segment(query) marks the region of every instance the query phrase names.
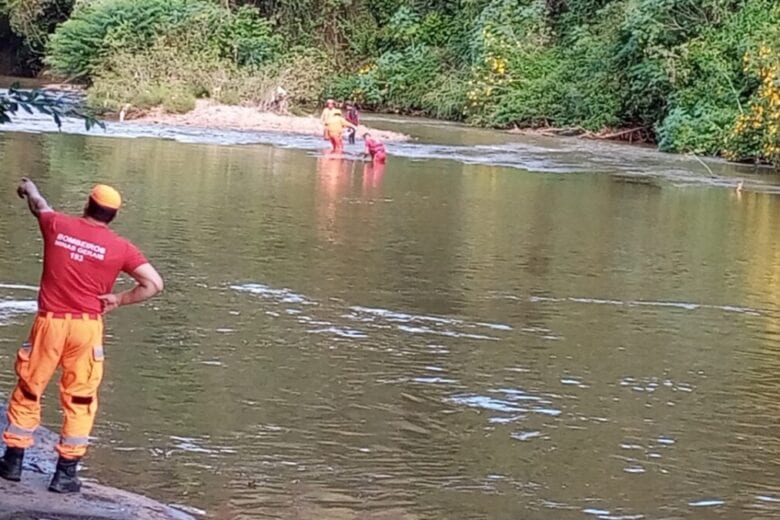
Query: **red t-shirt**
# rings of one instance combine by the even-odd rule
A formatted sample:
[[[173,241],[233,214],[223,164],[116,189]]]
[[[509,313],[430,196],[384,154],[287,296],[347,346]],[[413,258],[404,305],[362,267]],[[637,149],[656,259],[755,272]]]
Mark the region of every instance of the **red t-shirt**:
[[[346,116],[347,121],[355,125],[359,125],[359,113],[356,108],[351,108],[353,109],[348,110]]]
[[[39,214],[39,222],[44,244],[44,260],[38,302],[39,310],[58,313],[102,313],[102,305],[98,297],[111,291],[120,272],[130,273],[147,261],[143,254],[129,241],[119,236],[106,226],[100,225],[81,218],[50,211]]]
[[[373,156],[379,153],[385,153],[385,148],[384,144],[379,141],[369,138],[365,139],[365,146],[368,153]]]

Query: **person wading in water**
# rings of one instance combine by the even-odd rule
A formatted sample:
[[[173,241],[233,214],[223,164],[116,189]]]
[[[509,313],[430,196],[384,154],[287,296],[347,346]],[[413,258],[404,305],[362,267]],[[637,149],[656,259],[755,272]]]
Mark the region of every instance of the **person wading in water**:
[[[342,115],[340,110],[336,109],[334,113],[325,123],[326,135],[331,143],[333,153],[339,153],[343,152],[343,132],[346,127],[355,131],[357,127],[345,119]]]
[[[375,164],[384,164],[386,161],[386,152],[384,144],[380,141],[376,139],[373,139],[369,133],[365,133],[363,136],[365,144],[365,149],[364,156],[370,156],[372,160]]]
[[[20,482],[25,449],[33,446],[33,435],[40,423],[41,397],[58,366],[62,367],[60,398],[64,416],[60,439],[56,449],[59,455],[55,474],[49,486],[50,491],[61,493],[76,493],[82,488],[77,472],[79,462],[86,452],[98,405],[98,388],[102,379],[104,358],[102,315],[121,306],[142,302],[163,291],[163,281],[155,269],[132,243],[116,234],[108,226],[120,208],[121,198],[118,192],[109,186],[97,185],[92,189],[81,218],[53,211],[32,181],[24,177],[16,190],[20,198],[26,198],[30,210],[37,219],[43,240],[43,267],[38,300],[38,312],[28,338],[18,353],[15,365],[18,382],[11,396],[8,408],[8,425],[2,436],[7,448],[0,462],[0,478]],[[128,273],[137,283],[134,288],[113,295],[111,290],[120,272]]]
[[[336,102],[332,99],[328,99],[322,112],[320,118],[323,125],[323,136],[325,140],[329,140],[327,125],[328,120],[337,113],[341,114],[341,112],[336,106]]]
[[[356,127],[359,125],[360,118],[359,113],[356,106],[350,102],[345,105],[346,114],[344,118]],[[357,128],[350,128],[348,132],[348,144],[355,144],[356,140],[355,137],[357,132]]]

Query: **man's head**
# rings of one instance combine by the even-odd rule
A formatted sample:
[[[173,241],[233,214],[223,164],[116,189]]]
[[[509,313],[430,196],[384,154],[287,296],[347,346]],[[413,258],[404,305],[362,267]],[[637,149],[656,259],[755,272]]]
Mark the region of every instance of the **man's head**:
[[[84,216],[108,224],[114,219],[121,205],[121,195],[113,188],[104,184],[99,184],[94,186],[90,193],[89,197],[84,210]]]
[[[328,99],[326,102],[326,107],[329,108],[334,108],[335,104],[335,100],[331,99]]]
[[[366,140],[370,139],[371,136],[370,133],[367,132],[363,134],[363,139]]]

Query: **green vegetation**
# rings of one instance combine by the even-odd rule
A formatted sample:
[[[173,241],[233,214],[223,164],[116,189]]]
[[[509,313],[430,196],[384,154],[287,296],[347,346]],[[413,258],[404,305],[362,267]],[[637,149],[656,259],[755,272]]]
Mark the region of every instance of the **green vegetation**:
[[[76,0],[4,0],[0,4],[12,27],[54,72],[90,84],[90,103],[113,110],[126,103],[142,107],[161,105],[172,111],[188,111],[201,96],[227,103],[258,103],[280,84],[290,92],[292,106],[311,107],[327,96],[355,100],[367,109],[427,115],[495,127],[564,127],[594,132],[632,129],[655,140],[662,150],[723,155],[732,159],[780,162],[780,3],[773,0],[350,0],[231,0]]]
[[[38,89],[30,91],[21,90],[13,87],[6,92],[0,93],[0,124],[10,123],[14,115],[20,111],[24,111],[30,114],[36,112],[50,116],[58,127],[61,127],[61,118],[66,117],[76,117],[84,120],[88,130],[94,125],[102,125],[91,116],[81,111],[77,100],[65,94]]]

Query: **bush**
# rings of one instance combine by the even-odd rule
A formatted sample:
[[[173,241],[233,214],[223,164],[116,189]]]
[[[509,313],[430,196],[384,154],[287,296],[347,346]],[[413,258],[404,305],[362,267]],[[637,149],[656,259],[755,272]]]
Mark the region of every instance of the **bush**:
[[[756,52],[747,54],[745,58],[745,72],[752,75],[759,80],[759,85],[751,97],[746,111],[739,116],[730,132],[726,146],[726,156],[732,159],[742,160],[750,158],[768,161],[780,167],[780,37],[780,30],[775,29],[773,37],[768,43],[762,44]]]
[[[139,108],[148,108],[164,105],[178,113],[188,106],[194,106],[194,98],[208,95],[213,91],[219,91],[220,81],[211,75],[211,71],[223,69],[224,64],[214,57],[205,54],[183,53],[176,47],[170,47],[162,37],[147,50],[134,52],[130,51],[115,51],[112,55],[108,56],[95,72],[93,84],[88,91],[88,104],[94,108],[117,111],[127,103]]]
[[[269,98],[273,90],[280,85],[287,89],[290,102],[300,104],[314,104],[318,99],[325,76],[329,74],[326,61],[320,52],[309,49],[295,48],[285,58],[259,67],[242,67],[210,51],[207,46],[199,48],[195,43],[206,36],[191,32],[187,37],[174,33],[160,37],[147,49],[140,51],[117,51],[107,58],[95,72],[93,85],[88,91],[88,102],[93,108],[116,111],[127,103],[139,108],[148,108],[160,105],[171,112],[186,112],[194,107],[196,99],[206,97],[227,104],[260,104]]]
[[[622,71],[625,92],[623,111],[625,120],[651,128],[663,119],[669,111],[668,102],[674,91],[674,82],[680,57],[685,54],[687,44],[704,31],[714,30],[731,17],[745,0],[640,0],[637,5],[626,10],[626,16],[619,28],[614,61],[616,70]]]
[[[54,71],[69,77],[88,79],[104,59],[116,50],[131,51],[144,48],[151,44],[158,35],[163,34],[198,10],[204,8],[204,4],[198,1],[178,0],[95,0],[97,1],[79,4],[68,21],[62,24],[50,38],[46,62]]]
[[[743,64],[743,58],[756,55],[761,41],[778,40],[776,27],[780,24],[780,7],[767,0],[750,0],[738,11],[715,27],[705,30],[682,47],[681,57],[676,60],[672,84],[674,89],[669,98],[669,113],[658,126],[659,145],[664,151],[706,153],[711,154],[722,153],[731,158],[762,157],[760,141],[745,131],[755,123],[746,121],[747,116],[739,114],[754,105],[755,93],[760,95],[759,86],[766,80],[756,62]],[[743,121],[739,132],[734,133],[735,122]],[[771,59],[771,48],[766,48],[764,58]]]
[[[411,46],[402,51],[390,51],[383,53],[374,64],[364,66],[357,73],[338,78],[326,87],[325,92],[327,96],[343,99],[350,99],[367,108],[383,108],[394,111],[403,112],[423,111],[431,102],[430,92],[433,85],[438,85],[444,66],[444,57],[439,49],[420,44]]]
[[[116,52],[139,52],[149,48],[161,36],[175,34],[187,40],[189,44],[175,43],[176,48],[196,48],[200,52],[207,52],[240,65],[261,65],[277,58],[282,46],[281,38],[273,33],[270,23],[261,17],[257,10],[245,7],[232,12],[204,0],[98,0],[80,5],[69,20],[61,25],[51,37],[46,62],[56,72],[72,78],[90,79],[106,58]],[[198,35],[198,40],[193,40],[192,35]]]
[[[500,86],[493,100],[486,104],[482,113],[472,117],[477,122],[501,126],[515,125],[528,126],[578,126],[592,130],[620,125],[623,100],[619,71],[614,70],[612,63],[616,34],[615,29],[617,21],[623,17],[622,5],[618,8],[600,13],[599,22],[569,28],[565,37],[556,45],[543,44],[545,29],[536,26],[538,44],[533,46],[522,44],[505,44],[501,54],[506,55],[506,81]]]
[[[674,107],[657,130],[660,148],[665,151],[682,153],[687,152],[698,154],[716,155],[720,153],[727,137],[729,128],[734,120],[736,110],[728,108],[719,107],[703,98],[700,103],[689,107]]]
[[[275,33],[269,21],[261,17],[258,10],[250,7],[245,6],[229,13],[219,10],[208,10],[204,20],[213,32],[210,38],[219,49],[220,56],[230,59],[239,66],[261,66],[278,58],[281,53],[283,41],[281,37]]]
[[[425,14],[416,11],[409,6],[401,6],[393,15],[388,22],[382,29],[379,38],[379,45],[384,50],[400,50],[412,45],[419,45],[443,47],[448,44],[456,30],[455,21],[449,16],[437,11],[433,11]]]
[[[423,96],[421,100],[422,111],[427,115],[437,118],[456,120],[460,120],[464,118],[463,108],[466,107],[468,86],[468,70],[443,70],[434,80],[432,84],[438,87],[430,89]]]
[[[724,31],[715,31],[686,45],[685,54],[676,64],[676,76],[673,81],[674,90],[669,97],[669,112],[658,124],[656,129],[660,148],[665,151],[676,152],[691,152],[699,154],[715,154],[721,151],[729,128],[738,114],[744,81],[739,65],[739,60],[735,46],[724,37]]]
[[[29,60],[28,65],[36,72],[41,67],[40,59],[45,48],[49,35],[58,24],[66,20],[72,9],[74,0],[0,0],[0,17],[5,19],[14,33],[24,41],[24,48],[20,54]]]
[[[487,71],[480,67],[473,72],[468,95],[469,102],[464,111],[471,122],[482,125],[505,127],[512,125],[529,126],[542,126],[553,123],[560,118],[560,108],[557,104],[558,100],[564,97],[561,93],[566,84],[556,80],[562,73],[560,69],[562,64],[559,53],[555,50],[540,50],[512,53],[508,60],[501,57],[489,59]]]

